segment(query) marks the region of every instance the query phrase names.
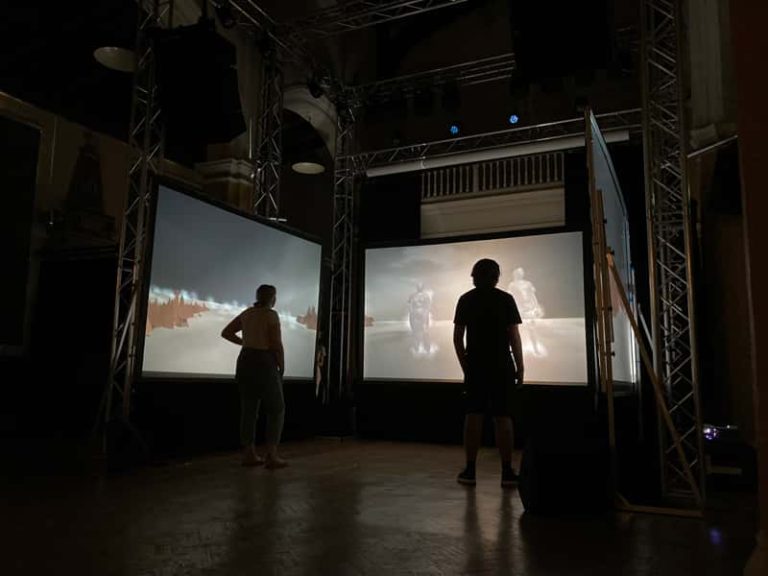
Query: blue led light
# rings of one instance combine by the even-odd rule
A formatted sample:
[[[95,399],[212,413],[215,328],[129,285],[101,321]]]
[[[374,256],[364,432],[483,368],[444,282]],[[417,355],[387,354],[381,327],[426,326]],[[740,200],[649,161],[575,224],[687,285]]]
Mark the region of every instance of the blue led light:
[[[460,129],[458,125],[456,124],[452,124],[449,129],[451,134],[454,135],[454,136],[459,134],[460,133]]]
[[[519,117],[515,114],[513,114],[509,116],[508,120],[510,124],[515,124],[519,122]]]

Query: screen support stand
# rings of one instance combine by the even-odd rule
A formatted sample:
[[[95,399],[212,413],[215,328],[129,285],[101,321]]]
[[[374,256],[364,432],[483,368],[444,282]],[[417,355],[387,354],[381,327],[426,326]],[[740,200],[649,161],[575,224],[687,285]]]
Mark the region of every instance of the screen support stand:
[[[657,406],[671,439],[681,467],[684,472],[690,490],[694,494],[697,510],[690,510],[691,514],[701,517],[701,508],[703,504],[703,500],[698,484],[691,471],[682,443],[681,437],[675,426],[663,391],[661,382],[654,368],[651,354],[648,350],[643,339],[641,330],[632,310],[612,255],[608,252],[606,256],[606,265],[610,273],[620,299],[621,304],[630,321],[633,333],[638,344],[643,363],[649,375],[652,384]],[[630,503],[629,509],[643,507],[633,507]],[[621,500],[625,501],[622,496]]]
[[[355,364],[352,357],[356,332],[353,322],[357,291],[355,268],[357,264],[357,199],[362,173],[359,162],[354,154],[356,146],[356,124],[357,102],[340,98],[336,101],[337,113],[336,154],[334,170],[334,203],[331,262],[330,307],[327,366],[324,395],[324,411],[331,429],[338,430],[342,436],[348,434],[354,435],[356,430],[356,418],[352,395]]]

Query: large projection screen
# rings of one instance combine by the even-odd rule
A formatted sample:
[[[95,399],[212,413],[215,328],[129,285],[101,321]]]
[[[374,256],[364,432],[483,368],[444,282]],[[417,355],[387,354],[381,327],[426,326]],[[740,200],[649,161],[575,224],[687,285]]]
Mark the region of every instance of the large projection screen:
[[[239,348],[220,337],[221,330],[234,317],[253,303],[258,284],[271,284],[277,287],[277,311],[280,317],[286,358],[286,378],[309,378],[313,375],[321,260],[321,245],[161,186],[157,205],[144,341],[142,371],[145,377],[233,377]]]
[[[581,231],[495,239],[400,247],[374,248],[366,251],[365,275],[364,379],[376,380],[461,381],[463,376],[452,346],[453,318],[458,297],[473,287],[470,274],[473,263],[482,258],[492,258],[500,264],[501,276],[498,288],[508,291],[515,297],[523,320],[522,333],[527,383],[586,385],[588,381],[585,319],[583,245]]]

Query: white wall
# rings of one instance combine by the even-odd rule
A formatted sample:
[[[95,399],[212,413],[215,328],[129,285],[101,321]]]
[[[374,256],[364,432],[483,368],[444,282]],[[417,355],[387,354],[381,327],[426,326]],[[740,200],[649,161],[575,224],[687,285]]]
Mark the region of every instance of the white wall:
[[[498,195],[423,203],[421,207],[421,238],[433,238],[520,230],[561,226],[565,225],[565,205],[564,188],[558,188],[503,194]]]

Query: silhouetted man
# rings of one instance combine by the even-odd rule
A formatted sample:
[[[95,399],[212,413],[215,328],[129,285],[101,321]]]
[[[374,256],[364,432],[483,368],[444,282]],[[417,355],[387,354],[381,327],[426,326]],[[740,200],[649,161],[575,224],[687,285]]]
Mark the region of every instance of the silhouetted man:
[[[517,476],[511,465],[513,438],[511,411],[512,396],[515,386],[523,383],[524,365],[519,327],[521,319],[514,297],[508,293],[496,288],[500,275],[499,265],[491,259],[482,259],[475,264],[472,270],[474,289],[462,295],[457,304],[454,322],[454,347],[464,373],[466,411],[464,431],[464,444],[466,455],[466,468],[457,477],[458,482],[474,486],[476,476],[475,463],[481,440],[483,417],[486,413],[494,417],[496,441],[502,462],[502,486],[507,487],[517,483]],[[466,331],[466,348],[464,340]]]

